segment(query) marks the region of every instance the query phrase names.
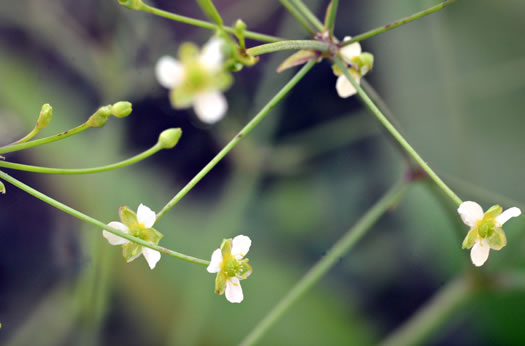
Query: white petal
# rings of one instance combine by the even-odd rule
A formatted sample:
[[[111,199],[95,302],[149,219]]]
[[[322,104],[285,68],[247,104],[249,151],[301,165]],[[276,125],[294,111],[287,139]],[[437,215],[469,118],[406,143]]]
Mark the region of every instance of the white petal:
[[[211,260],[209,265],[206,270],[210,273],[216,273],[220,271],[220,266],[222,262],[223,259],[221,249],[217,248],[212,254]]]
[[[111,245],[122,245],[128,243],[129,241],[110,232],[105,230],[103,230],[103,235],[108,241]],[[108,226],[112,227],[125,233],[128,233],[129,231],[128,227],[122,223],[114,221],[109,223]]]
[[[164,56],[159,59],[156,65],[155,71],[156,77],[159,83],[164,87],[170,89],[177,87],[183,80],[185,74],[183,65],[175,59],[169,56]]]
[[[222,39],[215,37],[203,46],[199,59],[200,63],[205,66],[208,70],[213,71],[217,71],[222,68],[223,60],[223,54],[222,49],[224,42]]]
[[[242,302],[243,298],[243,292],[240,283],[239,279],[235,277],[234,277],[227,281],[226,280],[226,284],[225,295],[228,301],[232,303],[238,303]]]
[[[457,210],[465,224],[473,228],[477,222],[482,219],[484,215],[482,207],[478,203],[471,201],[466,201],[461,204]]]
[[[221,92],[213,90],[215,91],[207,91],[197,94],[194,100],[194,109],[196,114],[202,122],[209,124],[213,124],[222,119],[227,110],[227,102],[224,96]]]
[[[511,218],[513,217],[517,217],[521,215],[521,210],[515,206],[504,211],[498,216],[496,218],[496,222],[501,226],[505,223]]]
[[[160,260],[161,256],[160,252],[157,251],[143,246],[142,253],[148,264],[151,269],[154,269],[158,261]]]
[[[237,259],[242,259],[248,252],[250,248],[251,244],[251,240],[248,236],[240,235],[239,235],[232,239],[232,249],[231,254]]]
[[[346,77],[345,75],[342,75],[338,77],[336,84],[336,89],[338,93],[339,96],[343,98],[347,98],[355,94],[356,94],[357,90],[355,88]],[[361,79],[357,76],[353,75],[359,85]]]
[[[361,55],[362,50],[360,45],[359,42],[355,42],[351,44],[344,47],[340,49],[340,52],[341,56],[345,62],[349,64],[352,63],[352,59],[353,57]],[[352,38],[350,36],[346,36],[343,41],[348,41]]]
[[[152,228],[156,220],[156,216],[155,212],[150,209],[150,208],[142,204],[140,204],[137,210],[137,218],[138,222],[142,224],[147,228]]]
[[[486,239],[483,239],[481,243],[478,239],[472,248],[471,251],[471,257],[472,263],[476,266],[481,266],[485,263],[489,256],[490,249],[490,245]]]

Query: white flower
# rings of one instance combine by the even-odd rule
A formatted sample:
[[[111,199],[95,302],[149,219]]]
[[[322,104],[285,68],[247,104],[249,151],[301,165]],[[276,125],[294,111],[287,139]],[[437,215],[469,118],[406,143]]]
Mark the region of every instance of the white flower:
[[[124,233],[129,234],[157,245],[163,235],[152,227],[156,220],[156,214],[151,209],[140,203],[136,214],[125,206],[121,207],[119,211],[121,222],[113,221],[107,225],[119,230]],[[127,262],[131,262],[142,254],[148,263],[151,269],[154,269],[157,263],[160,259],[161,255],[158,251],[139,245],[105,230],[103,230],[103,235],[111,245],[121,245],[123,248],[123,255]]]
[[[363,76],[370,71],[373,65],[373,56],[369,53],[363,53],[359,42],[355,42],[351,44],[340,48],[339,53],[344,62],[349,66],[348,70],[358,85]],[[347,98],[356,94],[357,90],[339,69],[333,69],[338,78],[336,84],[336,89],[340,97]],[[343,42],[351,40],[351,36],[346,36],[343,41]]]
[[[197,47],[187,43],[180,48],[179,52],[180,60],[165,55],[159,59],[155,70],[157,79],[161,85],[171,90],[171,102],[174,108],[179,109],[189,108],[192,104],[196,114],[202,122],[212,124],[222,119],[228,108],[227,102],[222,92],[230,86],[232,81],[231,75],[223,69],[224,57],[223,52],[224,40],[214,37],[205,45],[199,53]]]
[[[252,272],[251,266],[247,263],[249,259],[243,259],[249,250],[251,245],[251,241],[249,237],[243,235],[239,235],[232,239],[225,239],[221,245],[221,248],[216,249],[212,254],[210,263],[206,270],[210,273],[217,273],[215,291],[219,294],[225,293],[227,300],[232,303],[241,303],[244,297],[242,289],[240,284],[240,280],[246,279]]]
[[[464,223],[471,227],[464,241],[462,247],[467,249],[471,248],[471,257],[472,263],[476,266],[482,266],[488,258],[490,249],[499,250],[506,245],[506,239],[505,234],[501,228],[503,224],[513,217],[517,217],[521,214],[521,210],[517,207],[513,207],[503,211],[499,205],[495,205],[490,208],[484,213],[482,208],[478,203],[471,201],[465,201],[459,206],[458,211]]]

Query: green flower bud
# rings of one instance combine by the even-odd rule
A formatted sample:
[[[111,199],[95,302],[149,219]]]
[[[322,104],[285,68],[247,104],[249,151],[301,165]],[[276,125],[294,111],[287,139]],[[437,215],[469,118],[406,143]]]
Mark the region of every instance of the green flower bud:
[[[125,101],[121,101],[116,103],[111,106],[111,113],[116,117],[120,118],[127,117],[132,111],[132,104],[129,102]]]
[[[40,130],[44,128],[50,123],[52,118],[53,110],[52,106],[48,104],[44,104],[41,109],[36,125],[36,128]]]
[[[4,184],[0,181],[0,193],[4,194],[6,193],[6,189]]]
[[[95,128],[103,127],[108,120],[111,115],[111,106],[103,106],[105,107],[101,107],[88,119],[87,124],[91,127],[97,127]]]
[[[182,130],[179,128],[171,128],[173,129],[168,129],[163,131],[159,136],[158,142],[160,145],[162,149],[170,149],[174,147],[178,142],[182,134]]]
[[[130,9],[135,10],[141,10],[144,5],[142,1],[143,0],[118,0],[119,4],[120,4]]]
[[[236,35],[244,35],[244,31],[246,30],[247,26],[245,22],[243,20],[239,19],[235,22],[234,27],[234,28]]]

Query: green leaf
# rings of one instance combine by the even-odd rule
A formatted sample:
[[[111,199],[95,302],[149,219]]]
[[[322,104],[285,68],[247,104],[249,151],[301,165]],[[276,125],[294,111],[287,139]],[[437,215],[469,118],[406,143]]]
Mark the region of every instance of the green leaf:
[[[206,15],[212,20],[220,27],[224,26],[223,25],[223,21],[222,18],[211,0],[197,0],[198,3],[201,8]]]
[[[464,249],[470,249],[475,243],[478,238],[478,229],[476,228],[472,228],[468,233],[463,242],[462,247]]]
[[[300,50],[293,54],[286,59],[281,63],[277,69],[278,74],[283,71],[292,67],[304,64],[313,59],[317,58],[317,53],[312,50]]]
[[[500,228],[495,227],[492,233],[487,239],[491,248],[495,250],[499,250],[504,247],[507,243],[506,237],[504,231]]]

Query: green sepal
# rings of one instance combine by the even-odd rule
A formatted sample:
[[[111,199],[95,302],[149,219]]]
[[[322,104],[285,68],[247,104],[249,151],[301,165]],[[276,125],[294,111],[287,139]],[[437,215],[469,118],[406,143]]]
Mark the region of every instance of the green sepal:
[[[222,18],[211,0],[197,0],[198,3],[201,8],[206,15],[212,20],[220,27],[224,26],[223,25],[223,21]]]
[[[183,86],[182,87],[176,88],[171,90],[170,95],[170,101],[173,107],[177,109],[182,109],[190,107],[192,104],[194,96],[194,93],[190,92],[189,91],[188,89]]]
[[[478,230],[477,228],[474,228],[470,229],[462,244],[462,248],[465,249],[469,249],[475,244],[478,239],[479,235],[478,234]]]
[[[4,183],[0,181],[0,193],[4,194],[6,193],[6,189],[4,184],[2,184]]]
[[[129,227],[131,227],[138,223],[137,217],[135,213],[131,209],[126,206],[121,206],[119,209],[119,213],[120,219],[122,223]]]
[[[492,233],[488,238],[487,236],[487,240],[491,248],[495,250],[499,250],[506,246],[507,242],[506,237],[504,232],[501,228],[495,227],[494,228]]]
[[[123,256],[128,263],[132,261],[138,257],[142,252],[142,246],[138,244],[132,242],[128,242],[128,243],[122,245],[123,251]]]
[[[195,44],[188,42],[184,42],[180,47],[178,52],[179,56],[179,58],[183,64],[191,63],[196,59],[198,58],[199,53],[199,49]]]
[[[279,73],[287,69],[304,64],[312,60],[317,58],[317,54],[316,51],[303,49],[293,54],[284,60],[279,66],[276,71]]]
[[[232,243],[232,239],[230,238],[228,239],[223,239],[223,241],[221,244],[221,248],[220,246],[222,257],[223,255],[223,263],[225,263],[232,257],[231,253]]]
[[[223,71],[219,73],[215,76],[214,77],[213,84],[215,88],[221,91],[227,90],[233,83],[233,78],[231,74],[227,72]]]
[[[163,238],[163,234],[153,228],[149,228],[151,229],[143,229],[139,230],[140,236],[139,234],[139,238],[140,238],[156,245],[158,245],[159,241]]]
[[[336,65],[334,64],[330,67],[332,67],[332,72],[333,70],[334,75],[338,76],[338,77],[342,75],[343,73],[339,67]]]
[[[497,205],[495,205],[491,207],[485,212],[484,217],[485,220],[490,220],[494,219],[501,214],[503,210],[501,206]]]
[[[222,271],[217,274],[215,282],[215,293],[223,295],[222,294],[224,293],[226,285],[227,278]]]

